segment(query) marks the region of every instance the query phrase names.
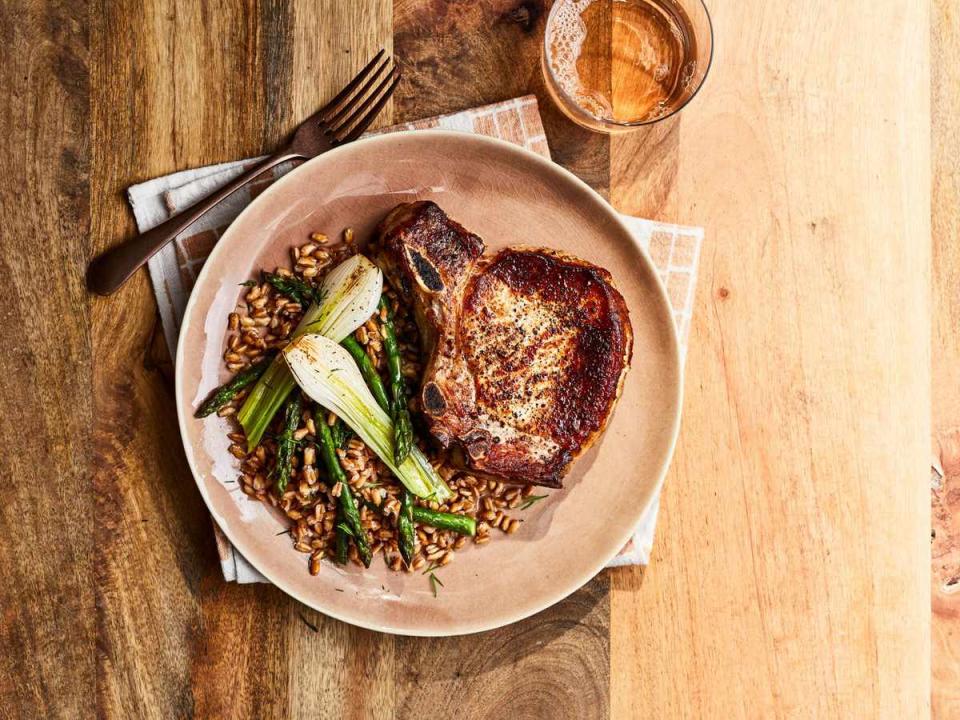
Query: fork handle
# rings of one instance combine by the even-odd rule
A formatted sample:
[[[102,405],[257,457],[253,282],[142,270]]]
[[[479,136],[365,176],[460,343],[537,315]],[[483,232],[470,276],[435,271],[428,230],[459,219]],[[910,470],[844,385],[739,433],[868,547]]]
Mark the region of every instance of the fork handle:
[[[89,264],[86,277],[88,289],[100,295],[110,295],[118,289],[158,251],[216,205],[262,173],[283,162],[302,156],[286,149],[262,161],[249,170],[241,174],[221,188],[163,223],[101,254]]]

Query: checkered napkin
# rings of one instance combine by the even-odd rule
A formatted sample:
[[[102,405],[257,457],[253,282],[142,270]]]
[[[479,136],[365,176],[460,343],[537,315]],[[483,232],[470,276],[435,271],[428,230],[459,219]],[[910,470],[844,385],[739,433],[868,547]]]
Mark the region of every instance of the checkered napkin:
[[[168,346],[174,354],[187,299],[201,266],[220,236],[246,205],[276,179],[293,168],[293,162],[280,166],[234,194],[179,236],[150,260],[149,269]],[[682,354],[686,351],[703,229],[667,224],[625,215],[620,216],[637,241],[647,250],[667,288],[678,329]],[[446,115],[391,127],[371,134],[437,128],[474,133],[500,138],[550,158],[535,96],[523,97]],[[234,178],[258,160],[254,159],[230,162],[172,174],[130,187],[128,197],[141,232],[150,229]],[[632,538],[610,565],[647,564],[659,507],[658,496],[640,522]],[[265,578],[236,551],[214,522],[214,529],[225,579],[238,582],[266,582]]]

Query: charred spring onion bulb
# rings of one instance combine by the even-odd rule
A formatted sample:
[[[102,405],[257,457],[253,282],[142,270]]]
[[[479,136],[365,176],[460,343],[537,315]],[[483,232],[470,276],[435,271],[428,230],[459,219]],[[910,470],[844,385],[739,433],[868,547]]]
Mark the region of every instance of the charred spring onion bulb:
[[[299,337],[285,349],[283,355],[296,382],[310,398],[340,417],[387,466],[408,490],[418,497],[431,499],[441,503],[453,496],[451,491],[421,451],[414,445],[405,460],[397,465],[394,456],[394,431],[392,419],[380,406],[368,388],[361,373],[349,352],[332,340],[320,334],[309,333]]]
[[[293,334],[294,340],[305,333],[318,333],[338,343],[366,322],[376,309],[383,289],[382,273],[371,261],[362,255],[353,255],[329,272],[319,290],[297,279],[272,276],[267,278],[279,291],[303,302],[309,300],[313,302]],[[248,449],[255,448],[278,410],[295,386],[295,382],[282,358],[277,357],[258,380],[237,415],[247,437]]]

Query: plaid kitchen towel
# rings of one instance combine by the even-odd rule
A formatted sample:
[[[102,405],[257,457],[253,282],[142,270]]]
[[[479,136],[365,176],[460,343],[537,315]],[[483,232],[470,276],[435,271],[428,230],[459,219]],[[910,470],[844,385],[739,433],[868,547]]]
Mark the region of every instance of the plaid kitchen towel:
[[[149,270],[168,346],[174,354],[187,299],[200,268],[219,237],[247,204],[275,180],[294,167],[293,162],[279,166],[234,194],[149,260]],[[620,216],[638,241],[648,252],[667,288],[679,334],[682,354],[686,352],[703,232],[702,228],[673,225],[625,215]],[[370,134],[437,128],[475,133],[499,138],[551,158],[535,97],[525,96],[510,100],[379,130]],[[128,195],[140,232],[146,231],[192,204],[235,177],[258,159],[229,162],[171,174],[129,188]],[[647,564],[660,502],[657,497],[638,526],[631,540],[609,565]],[[215,523],[214,528],[225,579],[239,582],[262,582],[266,581],[230,544]]]

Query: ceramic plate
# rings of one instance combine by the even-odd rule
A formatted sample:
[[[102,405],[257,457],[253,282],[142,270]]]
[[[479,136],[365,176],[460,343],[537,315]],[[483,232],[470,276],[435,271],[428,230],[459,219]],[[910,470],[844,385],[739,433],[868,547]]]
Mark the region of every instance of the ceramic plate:
[[[420,131],[377,136],[335,149],[297,168],[264,191],[230,226],[203,267],[185,312],[176,361],[176,393],[180,425],[188,461],[211,514],[237,549],[271,582],[307,605],[342,621],[385,632],[415,635],[453,635],[487,630],[522,619],[559,601],[587,582],[622,548],[659,487],[673,449],[679,422],[681,379],[678,346],[668,300],[652,264],[605,201],[574,175],[533,153],[501,141],[464,133]],[[481,547],[466,546],[439,575],[444,584],[435,598],[424,575],[389,572],[379,555],[369,570],[323,563],[319,576],[308,575],[307,556],[295,551],[277,512],[237,491],[238,461],[228,453],[230,420],[213,416],[199,421],[192,416],[195,406],[227,377],[222,361],[228,316],[241,298],[243,282],[259,269],[288,263],[290,247],[304,243],[313,230],[334,235],[351,226],[361,241],[369,237],[378,221],[396,204],[419,199],[433,199],[454,219],[482,237],[490,251],[512,244],[557,248],[609,269],[628,305],[634,333],[633,361],[618,405],[602,439],[576,463],[563,488],[522,513],[522,529],[508,538],[495,530],[492,541]]]

